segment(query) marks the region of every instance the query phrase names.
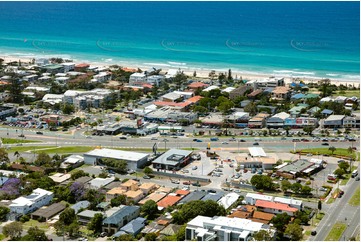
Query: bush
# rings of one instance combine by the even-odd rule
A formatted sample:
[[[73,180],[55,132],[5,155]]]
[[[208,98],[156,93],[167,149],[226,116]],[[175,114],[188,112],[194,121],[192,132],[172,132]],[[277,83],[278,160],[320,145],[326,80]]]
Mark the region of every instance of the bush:
[[[24,223],[30,220],[30,219],[29,215],[25,215],[21,216],[22,217],[18,220],[23,223]]]
[[[310,185],[311,183],[311,181],[308,181],[304,184],[306,185]]]

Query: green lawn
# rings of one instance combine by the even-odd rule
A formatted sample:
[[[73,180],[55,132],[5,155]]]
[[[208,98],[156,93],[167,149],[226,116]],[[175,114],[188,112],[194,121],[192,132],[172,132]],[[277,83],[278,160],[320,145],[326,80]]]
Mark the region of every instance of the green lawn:
[[[353,206],[360,206],[360,189],[358,186],[358,188],[355,192],[353,196],[351,198],[348,203]]]
[[[7,237],[5,235],[1,233],[0,236],[0,241],[2,241]]]
[[[349,97],[355,96],[358,97],[360,96],[360,90],[346,90],[344,91],[339,91],[338,90],[337,95]]]
[[[21,153],[21,152],[25,152],[31,150],[41,149],[48,148],[52,148],[55,146],[14,146],[16,147],[12,147],[7,150],[9,152],[13,152],[17,151]]]
[[[26,230],[31,227],[35,227],[36,226],[41,229],[46,230],[50,229],[49,228],[49,225],[45,223],[41,223],[36,220],[34,220],[30,219],[30,220],[24,223],[23,226]]]
[[[328,149],[330,148],[310,148],[312,149],[307,149],[297,150],[296,152],[310,153],[314,155],[328,155],[332,156],[332,152]],[[333,154],[335,156],[340,155],[338,156],[342,156],[349,157],[350,155],[348,151],[348,149],[342,148],[336,148],[336,149]],[[356,152],[353,152],[352,155],[353,159],[357,158],[356,157]],[[360,154],[359,156],[359,152],[357,152],[358,153],[357,157],[359,161]],[[292,150],[291,153],[294,153]],[[329,145],[332,146],[332,145],[333,144]]]
[[[1,138],[3,144],[10,144],[25,143],[36,143],[41,141],[32,140],[22,139],[4,138]]]
[[[347,226],[343,223],[336,223],[333,227],[328,235],[325,240],[326,241],[338,241],[340,240],[343,233]]]

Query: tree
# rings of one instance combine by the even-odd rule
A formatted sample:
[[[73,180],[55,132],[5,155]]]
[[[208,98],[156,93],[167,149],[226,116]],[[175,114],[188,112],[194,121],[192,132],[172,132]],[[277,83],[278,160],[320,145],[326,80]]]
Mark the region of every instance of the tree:
[[[34,162],[35,165],[38,166],[47,166],[51,167],[52,165],[51,163],[52,159],[47,153],[43,152],[42,152],[38,154],[36,160]]]
[[[187,226],[185,223],[184,226],[183,224],[175,235],[175,239],[178,241],[184,241],[185,239],[186,226]]]
[[[318,210],[322,210],[322,203],[320,199],[318,202]]]
[[[44,231],[40,229],[36,226],[34,227],[30,227],[28,230],[27,235],[24,236],[23,235],[22,240],[29,241],[48,241],[48,239]]]
[[[338,164],[338,167],[344,171],[345,173],[349,170],[350,166],[348,162],[342,162]]]
[[[334,173],[336,176],[341,177],[345,174],[345,171],[343,169],[339,168],[335,170]]]
[[[273,190],[274,188],[274,186],[272,178],[266,175],[254,175],[251,179],[251,183],[256,189],[260,189]]]
[[[97,205],[98,204],[103,201],[105,197],[104,194],[100,193],[99,192],[98,190],[94,189],[88,189],[85,195],[85,199],[89,201],[90,203],[89,209],[95,209]]]
[[[306,194],[307,196],[307,194],[311,194],[312,189],[310,189],[312,188],[306,185],[304,186],[302,186],[301,191],[302,194]]]
[[[156,233],[147,233],[144,237],[145,241],[155,241],[157,237],[158,237]]]
[[[308,214],[306,212],[302,211],[300,211],[300,210],[296,212],[295,215],[295,222],[297,218],[298,221],[299,219],[299,223],[302,224],[307,225],[310,219]]]
[[[117,238],[115,239],[118,241],[133,241],[134,239],[134,237],[132,235],[128,234],[123,234],[121,235]]]
[[[148,200],[141,208],[141,211],[146,215],[149,217],[153,217],[156,213],[157,215],[158,210],[158,206],[156,202],[152,200]]]
[[[15,222],[10,223],[4,226],[3,227],[2,231],[5,236],[11,238],[11,240],[15,240],[19,238],[21,235],[23,228],[23,226],[21,222],[19,222],[15,221]]]
[[[332,146],[330,148],[329,146],[329,150],[332,152],[332,156],[336,150],[337,149],[333,146]]]
[[[294,223],[287,225],[285,232],[289,237],[290,235],[291,240],[294,241],[300,241],[303,237],[302,228],[299,224],[295,223]]]
[[[287,192],[287,190],[291,189],[291,183],[287,180],[282,180],[281,183],[281,188],[283,192]]]
[[[315,128],[316,127],[311,126],[307,126],[303,128],[303,131],[307,133],[309,135],[311,135]]]
[[[257,241],[271,241],[272,239],[272,237],[269,231],[263,229],[253,234],[253,238]]]
[[[74,209],[67,207],[69,208],[67,208],[60,214],[59,218],[59,222],[60,222],[65,225],[69,225],[74,221],[77,219]]]
[[[69,114],[73,113],[75,109],[74,106],[74,105],[66,103],[62,108],[63,115],[64,114]]]
[[[0,221],[5,221],[8,213],[10,212],[10,209],[6,207],[2,206],[0,206]]]
[[[271,221],[274,226],[280,233],[284,233],[286,226],[290,221],[291,219],[291,215],[290,217],[287,213],[283,213],[281,214],[277,214],[277,215],[273,217]]]
[[[299,193],[301,191],[302,187],[302,185],[296,182],[291,185],[291,190],[295,193]]]
[[[147,176],[148,175],[153,173],[153,170],[149,167],[148,166],[144,168],[144,172]]]
[[[127,169],[127,162],[123,160],[121,160],[110,158],[103,158],[100,163],[102,163],[109,167],[113,168],[112,169],[117,171],[121,173],[126,173]]]
[[[232,101],[228,100],[227,100],[223,102],[218,105],[218,109],[221,113],[225,115],[226,114],[234,107],[234,103]]]
[[[89,174],[84,172],[83,170],[77,170],[77,171],[71,174],[71,179],[74,180],[75,180],[81,177],[85,176],[89,176]]]
[[[254,116],[257,112],[257,107],[256,103],[252,102],[248,104],[244,107],[244,111],[249,113],[250,116]]]
[[[125,195],[119,195],[117,196],[110,201],[112,207],[117,207],[123,204],[124,205],[125,205],[127,200]]]
[[[9,163],[10,161],[9,156],[8,158],[8,154],[4,148],[0,148],[0,162]]]
[[[95,234],[96,233],[100,233],[102,232],[102,228],[103,216],[101,213],[96,213],[98,214],[95,214],[93,218],[90,221],[87,226],[87,227],[89,230],[93,230]]]

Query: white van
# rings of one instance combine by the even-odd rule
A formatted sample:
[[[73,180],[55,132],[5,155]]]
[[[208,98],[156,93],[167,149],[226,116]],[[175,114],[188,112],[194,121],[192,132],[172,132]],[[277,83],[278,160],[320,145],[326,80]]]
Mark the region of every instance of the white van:
[[[354,178],[358,175],[358,171],[356,170],[355,169],[352,173],[351,177]]]

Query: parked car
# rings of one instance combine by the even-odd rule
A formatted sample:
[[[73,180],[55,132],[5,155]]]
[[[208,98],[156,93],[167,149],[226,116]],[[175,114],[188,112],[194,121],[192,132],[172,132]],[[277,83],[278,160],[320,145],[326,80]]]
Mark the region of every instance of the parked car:
[[[220,144],[228,144],[228,142],[224,141]]]
[[[120,137],[119,138],[119,139],[124,140],[128,139],[126,138],[128,137],[122,136]]]
[[[220,139],[217,137],[214,137],[210,138],[210,141],[218,141]]]
[[[150,179],[152,178],[146,175],[142,177],[144,178],[142,179]]]
[[[193,170],[197,170],[198,167],[197,166],[193,166],[192,169]]]
[[[189,185],[192,184],[188,181],[185,181],[184,180],[183,185]]]
[[[255,146],[258,146],[259,144],[260,143],[256,142],[252,144]]]
[[[199,182],[195,182],[191,184],[194,186],[200,187],[201,186]]]
[[[246,142],[246,140],[242,139],[238,140],[241,142]]]
[[[189,173],[189,170],[183,169],[183,171],[182,169],[183,173]]]
[[[329,144],[327,143],[322,143],[323,146],[329,146]]]
[[[207,190],[208,193],[216,193],[216,191],[212,189]]]
[[[36,134],[41,135],[43,135],[43,132],[39,131],[37,131]]]
[[[171,183],[178,184],[180,184],[180,181],[178,180],[171,179]]]
[[[356,177],[355,181],[356,179],[356,181],[360,181],[360,177]]]
[[[23,134],[21,134],[17,137],[21,137],[25,138],[25,135]]]
[[[317,231],[312,231],[311,234],[313,236],[315,236],[317,233]]]

